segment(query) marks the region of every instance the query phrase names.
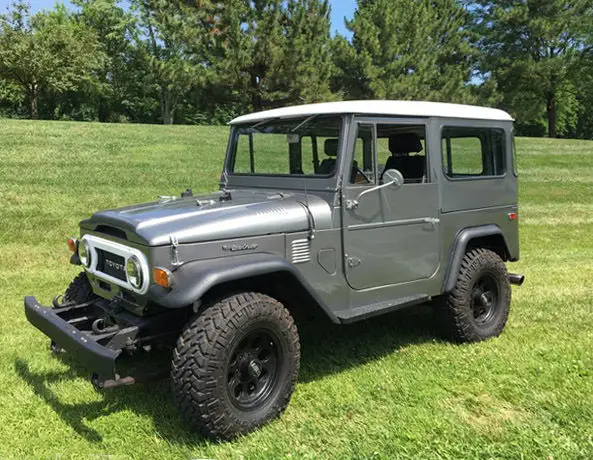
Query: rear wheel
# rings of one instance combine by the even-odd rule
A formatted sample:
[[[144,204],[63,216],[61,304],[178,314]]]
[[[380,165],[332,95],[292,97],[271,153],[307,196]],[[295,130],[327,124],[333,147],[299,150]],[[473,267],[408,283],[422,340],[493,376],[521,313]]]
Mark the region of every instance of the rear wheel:
[[[505,326],[509,315],[511,298],[511,289],[505,264],[498,254],[490,250],[480,248],[469,251],[463,258],[454,288],[443,300],[439,308],[440,318],[439,323],[448,339],[459,342],[476,342],[500,335]]]
[[[215,439],[231,439],[241,434],[245,434],[279,416],[287,406],[296,383],[300,359],[300,347],[297,329],[289,312],[280,302],[263,294],[247,292],[226,297],[215,303],[194,318],[180,336],[174,352],[172,366],[172,391],[180,412],[187,422],[205,436]]]

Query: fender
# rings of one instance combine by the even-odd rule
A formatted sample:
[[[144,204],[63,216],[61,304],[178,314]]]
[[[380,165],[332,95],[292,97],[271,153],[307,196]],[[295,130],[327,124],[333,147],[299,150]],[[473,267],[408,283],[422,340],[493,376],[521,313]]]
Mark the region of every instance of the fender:
[[[327,304],[318,295],[308,282],[295,267],[283,258],[272,254],[258,253],[217,259],[199,260],[186,263],[178,268],[173,273],[174,284],[170,290],[154,285],[149,290],[148,295],[151,300],[164,307],[171,308],[181,308],[192,304],[198,300],[212,288],[220,284],[272,273],[286,272],[293,276],[300,285],[333,321],[337,323],[337,319]]]
[[[457,235],[449,256],[449,262],[443,285],[443,293],[450,292],[454,287],[459,270],[468,245],[473,239],[478,238],[492,236],[500,236],[504,242],[508,254],[509,251],[508,246],[502,230],[494,224],[487,225],[462,229]]]

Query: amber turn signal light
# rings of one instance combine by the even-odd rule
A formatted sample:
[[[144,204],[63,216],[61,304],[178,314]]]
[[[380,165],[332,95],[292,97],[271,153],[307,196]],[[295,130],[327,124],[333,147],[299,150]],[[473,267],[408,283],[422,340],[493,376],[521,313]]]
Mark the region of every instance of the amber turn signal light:
[[[172,287],[172,275],[170,271],[164,268],[156,267],[153,270],[153,278],[155,283],[163,287],[168,288]]]
[[[69,238],[67,241],[67,245],[70,252],[75,253],[77,250],[77,243],[76,239],[72,238]]]

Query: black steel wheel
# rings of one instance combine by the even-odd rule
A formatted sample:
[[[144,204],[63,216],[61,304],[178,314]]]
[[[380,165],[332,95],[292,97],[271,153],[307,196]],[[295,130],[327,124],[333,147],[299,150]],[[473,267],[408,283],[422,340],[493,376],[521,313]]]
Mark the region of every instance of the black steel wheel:
[[[173,395],[184,419],[195,429],[210,439],[230,439],[249,432],[279,416],[287,406],[296,383],[300,360],[300,349],[298,333],[290,313],[280,302],[266,295],[247,292],[226,297],[209,306],[189,323],[180,336],[174,351],[171,374]]]
[[[511,299],[511,289],[505,264],[498,254],[490,250],[480,248],[468,252],[463,259],[456,283],[452,291],[446,295],[439,307],[439,324],[447,338],[459,342],[476,342],[497,336],[503,331],[509,315]]]
[[[486,274],[475,283],[472,289],[471,296],[471,305],[475,322],[482,324],[487,324],[493,317],[501,306],[500,303],[500,289],[497,281],[491,274]]]
[[[279,365],[280,346],[278,340],[273,332],[265,329],[256,329],[249,332],[241,339],[231,354],[227,367],[227,389],[230,400],[239,410],[249,410],[262,404],[269,396],[277,382]]]

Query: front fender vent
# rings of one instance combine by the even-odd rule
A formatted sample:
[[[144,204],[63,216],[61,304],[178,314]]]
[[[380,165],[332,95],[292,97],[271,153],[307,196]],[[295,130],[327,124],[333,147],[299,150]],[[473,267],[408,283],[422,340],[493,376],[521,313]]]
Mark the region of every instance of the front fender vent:
[[[311,261],[311,243],[310,239],[300,239],[298,240],[294,240],[291,245],[291,259],[293,264],[305,263]]]

